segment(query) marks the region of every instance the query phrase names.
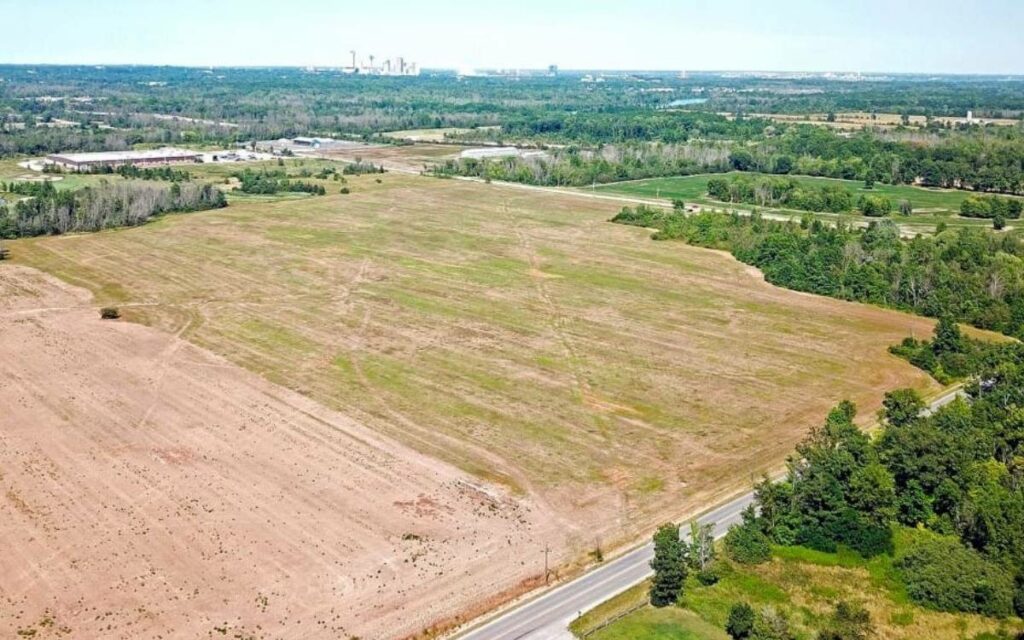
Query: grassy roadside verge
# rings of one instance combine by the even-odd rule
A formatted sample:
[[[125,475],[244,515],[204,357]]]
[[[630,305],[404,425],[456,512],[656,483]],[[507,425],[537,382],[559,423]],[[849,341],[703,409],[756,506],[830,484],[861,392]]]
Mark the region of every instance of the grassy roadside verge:
[[[896,574],[891,556],[881,556],[867,560],[850,551],[823,553],[800,547],[774,547],[772,560],[762,565],[748,566],[735,563],[723,557],[719,559],[720,581],[713,586],[703,586],[690,576],[681,605],[658,610],[646,604],[648,583],[640,584],[585,613],[569,626],[576,637],[591,640],[649,640],[678,639],[729,640],[724,630],[730,607],[737,602],[747,602],[756,609],[771,607],[787,616],[797,638],[811,640],[825,623],[837,602],[846,600],[869,610],[876,637],[898,640],[928,637],[936,640],[985,639],[994,640],[1024,631],[1024,624],[1018,619],[998,620],[975,615],[945,613],[928,610],[911,603]],[[897,551],[917,533],[906,528],[897,533]]]

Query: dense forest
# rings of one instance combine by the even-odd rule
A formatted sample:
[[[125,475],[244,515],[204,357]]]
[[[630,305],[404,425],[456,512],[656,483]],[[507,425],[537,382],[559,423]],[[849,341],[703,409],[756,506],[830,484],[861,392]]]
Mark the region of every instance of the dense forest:
[[[1024,244],[1017,238],[969,228],[950,229],[934,237],[919,236],[909,240],[901,239],[897,225],[889,220],[875,222],[864,229],[805,220],[801,224],[766,220],[758,216],[724,215],[716,212],[688,216],[680,209],[670,211],[642,206],[623,209],[612,221],[657,229],[656,239],[682,239],[694,245],[729,250],[737,259],[760,268],[769,282],[800,291],[903,309],[934,317],[947,315],[957,320],[1024,339]]]
[[[110,228],[140,225],[163,213],[196,211],[227,206],[226,199],[222,191],[212,185],[187,182],[173,183],[169,186],[131,182],[104,182],[99,185],[74,191],[56,190],[50,182],[40,182],[29,198],[17,201],[14,205],[0,208],[0,238],[9,238],[101,230]]]

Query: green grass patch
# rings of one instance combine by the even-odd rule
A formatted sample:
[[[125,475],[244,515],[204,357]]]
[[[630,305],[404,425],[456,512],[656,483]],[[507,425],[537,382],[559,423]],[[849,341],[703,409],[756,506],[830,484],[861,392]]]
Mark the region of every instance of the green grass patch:
[[[642,640],[660,640],[664,638],[698,638],[714,640],[724,637],[724,629],[731,607],[737,602],[746,602],[756,610],[769,606],[786,615],[797,638],[811,640],[830,618],[837,602],[843,600],[863,606],[869,611],[877,637],[907,640],[925,637],[941,640],[959,640],[1006,632],[1009,636],[992,635],[993,638],[1010,637],[1024,629],[1020,620],[997,620],[974,615],[960,615],[927,610],[909,602],[894,576],[891,557],[885,556],[866,560],[847,550],[836,553],[825,553],[797,547],[775,547],[772,562],[754,566],[738,565],[723,558],[718,561],[719,583],[704,587],[692,575],[688,578],[683,599],[679,606],[663,609],[637,608],[647,595],[647,582],[584,614],[570,629],[579,637]],[[897,548],[908,543],[918,532],[903,529],[896,534]]]
[[[587,637],[594,640],[728,640],[729,636],[721,629],[707,622],[691,611],[675,607],[655,608],[648,606],[598,631]]]
[[[890,217],[905,222],[933,223],[942,220],[957,224],[992,226],[990,221],[957,218],[961,202],[974,193],[966,191],[875,183],[874,189],[866,189],[863,182],[819,177],[790,175],[781,177],[791,178],[803,186],[818,187],[829,185],[839,185],[852,192],[855,200],[862,195],[885,196],[893,202],[894,212]],[[689,176],[658,178],[601,185],[595,189],[599,192],[643,198],[680,199],[688,202],[744,208],[751,208],[745,204],[726,204],[710,199],[707,193],[707,182],[710,178],[737,175],[746,175],[755,178],[769,174],[732,172],[728,174],[701,174]],[[900,216],[896,211],[900,200],[909,200],[914,211],[910,217]],[[858,213],[852,217],[863,218]]]

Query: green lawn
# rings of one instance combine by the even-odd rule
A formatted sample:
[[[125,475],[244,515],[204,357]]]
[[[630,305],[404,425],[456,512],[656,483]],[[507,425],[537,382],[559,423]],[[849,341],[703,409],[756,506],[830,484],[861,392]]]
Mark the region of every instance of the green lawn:
[[[727,640],[729,636],[721,629],[710,624],[691,611],[676,607],[658,609],[647,607],[624,618],[620,621],[594,633],[587,637],[593,640]]]
[[[931,223],[945,219],[952,223],[990,226],[990,221],[961,219],[953,215],[959,212],[960,203],[972,192],[897,185],[876,184],[873,190],[865,190],[863,182],[804,176],[789,176],[803,185],[820,186],[827,184],[838,184],[853,192],[855,197],[868,193],[885,196],[891,199],[895,210],[899,201],[905,199],[910,202],[914,210],[910,222]],[[707,196],[706,187],[708,178],[739,175],[738,171],[727,174],[702,174],[680,177],[657,178],[600,185],[596,187],[596,191],[645,198],[680,199],[690,202],[710,204],[720,204]],[[767,174],[749,173],[749,177],[759,177]],[[895,213],[894,218],[907,220]]]

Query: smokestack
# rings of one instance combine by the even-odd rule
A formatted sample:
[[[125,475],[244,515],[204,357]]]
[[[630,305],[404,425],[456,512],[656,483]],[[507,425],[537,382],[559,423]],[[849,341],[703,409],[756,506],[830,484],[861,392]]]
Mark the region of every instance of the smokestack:
[[[354,70],[356,67],[356,53],[355,49],[350,51],[352,57],[351,66]]]

